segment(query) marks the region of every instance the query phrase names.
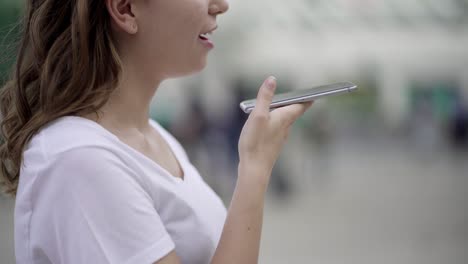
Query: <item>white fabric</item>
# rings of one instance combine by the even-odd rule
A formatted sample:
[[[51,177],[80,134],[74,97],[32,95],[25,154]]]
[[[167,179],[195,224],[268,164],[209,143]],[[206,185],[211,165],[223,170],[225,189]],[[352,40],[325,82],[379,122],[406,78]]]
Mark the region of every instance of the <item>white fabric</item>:
[[[184,180],[174,177],[152,160],[120,140],[113,134],[91,120],[74,116],[68,116],[57,119],[43,128],[32,139],[25,150],[15,208],[15,250],[18,264],[84,264],[95,263],[152,264],[174,249],[184,264],[206,264],[210,262],[219,240],[226,216],[226,209],[220,199],[204,181],[189,161],[183,149],[173,137],[153,120],[149,121],[162,135],[169,145],[184,171]]]

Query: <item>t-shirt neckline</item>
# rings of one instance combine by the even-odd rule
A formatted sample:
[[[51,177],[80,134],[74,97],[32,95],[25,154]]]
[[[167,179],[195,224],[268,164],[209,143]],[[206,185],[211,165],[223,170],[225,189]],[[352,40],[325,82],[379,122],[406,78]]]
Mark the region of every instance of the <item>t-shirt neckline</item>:
[[[154,120],[149,119],[150,126],[157,130],[165,141],[165,142],[176,159],[182,171],[183,178],[175,176],[159,164],[142,153],[131,146],[127,144],[121,140],[114,134],[108,130],[98,123],[89,119],[83,117],[70,115],[61,117],[60,119],[72,119],[84,122],[91,125],[95,128],[103,132],[114,140],[118,142],[150,164],[155,167],[159,170],[164,172],[172,181],[180,184],[187,182],[188,178],[187,168],[185,163],[177,151],[175,151],[173,147],[169,142],[169,140],[162,129],[158,127],[158,126]]]

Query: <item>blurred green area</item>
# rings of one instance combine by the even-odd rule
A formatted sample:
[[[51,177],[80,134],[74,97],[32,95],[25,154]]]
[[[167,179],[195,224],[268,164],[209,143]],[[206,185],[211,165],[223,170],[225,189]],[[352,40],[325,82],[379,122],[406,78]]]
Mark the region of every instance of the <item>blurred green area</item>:
[[[23,8],[23,1],[13,0],[0,0],[0,85],[3,84],[11,70],[12,65],[15,59],[17,38],[19,32],[19,28],[18,24]]]

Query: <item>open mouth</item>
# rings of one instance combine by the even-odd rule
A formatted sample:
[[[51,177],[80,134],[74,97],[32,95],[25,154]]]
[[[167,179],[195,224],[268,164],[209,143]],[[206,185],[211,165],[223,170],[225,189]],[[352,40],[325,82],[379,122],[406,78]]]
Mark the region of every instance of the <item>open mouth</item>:
[[[216,26],[211,29],[212,30],[206,31],[198,36],[200,43],[204,45],[205,47],[210,48],[210,49],[214,47],[214,44],[212,40],[210,39],[213,32],[216,30],[217,26]]]
[[[199,37],[200,39],[205,40],[209,40],[208,34],[200,34]]]

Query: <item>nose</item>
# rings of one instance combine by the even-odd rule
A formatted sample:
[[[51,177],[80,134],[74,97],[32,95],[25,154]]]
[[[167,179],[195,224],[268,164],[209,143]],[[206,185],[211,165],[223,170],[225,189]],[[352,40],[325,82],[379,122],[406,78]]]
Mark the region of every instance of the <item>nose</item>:
[[[228,4],[227,0],[212,0],[209,7],[209,14],[212,15],[219,15],[227,12],[229,8],[229,4]]]

